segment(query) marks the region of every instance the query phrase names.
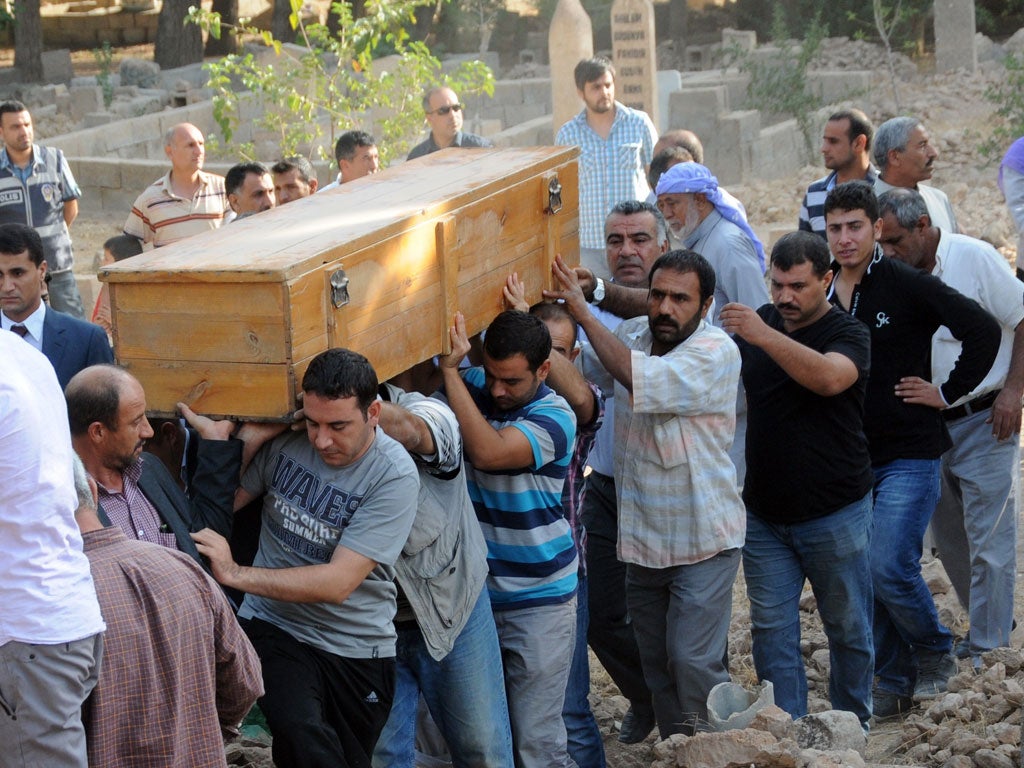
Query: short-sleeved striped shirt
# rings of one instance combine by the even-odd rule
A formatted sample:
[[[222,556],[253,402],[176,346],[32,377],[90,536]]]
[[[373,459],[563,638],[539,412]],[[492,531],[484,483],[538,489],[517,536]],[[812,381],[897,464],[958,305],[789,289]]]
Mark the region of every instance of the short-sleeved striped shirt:
[[[798,228],[803,231],[813,232],[823,237],[826,236],[824,209],[825,200],[829,192],[835,187],[837,179],[837,172],[833,170],[830,174],[815,181],[809,185],[802,202],[799,214]],[[873,167],[869,167],[863,179],[874,186],[877,177],[877,172]]]
[[[577,554],[569,524],[563,513],[562,492],[575,441],[575,417],[567,402],[542,383],[530,403],[510,411],[501,411],[493,407],[485,387],[483,368],[473,368],[462,373],[466,386],[488,421],[495,429],[517,428],[528,438],[533,450],[533,464],[528,468],[490,472],[477,469],[466,459],[469,492],[488,548],[488,586],[493,609],[497,611],[566,602],[574,596],[577,586]]]
[[[653,147],[657,140],[657,131],[647,114],[615,102],[616,116],[607,139],[602,138],[587,124],[587,113],[585,109],[563,125],[558,132],[555,144],[580,146],[579,175],[580,211],[579,219],[580,245],[584,248],[604,248],[604,229],[606,216],[614,205],[625,200],[646,200],[651,191],[646,178],[646,167],[652,160]]]
[[[172,243],[204,231],[219,228],[230,210],[225,189],[224,177],[199,171],[200,186],[191,200],[180,197],[173,192],[169,173],[149,186],[135,201],[124,227],[124,233],[138,238],[157,247]]]

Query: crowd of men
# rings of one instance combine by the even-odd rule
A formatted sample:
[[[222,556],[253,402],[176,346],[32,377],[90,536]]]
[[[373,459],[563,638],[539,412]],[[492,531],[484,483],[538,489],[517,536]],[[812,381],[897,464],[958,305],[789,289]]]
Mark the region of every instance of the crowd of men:
[[[327,349],[308,364],[294,425],[214,421],[179,403],[182,419],[148,420],[144,387],[111,356],[109,299],[101,295],[89,324],[67,276],[78,189],[61,153],[34,145],[30,113],[17,101],[0,105],[0,354],[6,363],[0,391],[0,766],[223,765],[223,745],[258,700],[278,766],[414,766],[423,743],[417,723],[429,714],[453,766],[604,768],[604,745],[589,703],[588,644],[629,702],[618,739],[626,744],[708,728],[708,692],[729,677],[728,638],[736,574],[743,563],[757,676],[773,683],[776,703],[795,718],[807,714],[807,681],[800,641],[800,601],[809,581],[829,645],[831,706],[854,713],[864,728],[941,695],[958,664],[1009,643],[1013,617],[1021,399],[1024,389],[1024,285],[992,246],[961,233],[947,196],[928,184],[937,155],[920,120],[898,116],[875,129],[860,110],[836,111],[824,125],[821,152],[829,174],[808,186],[795,231],[778,239],[767,256],[740,201],[720,187],[697,136],[681,128],[658,137],[648,116],[615,101],[615,69],[605,58],[581,60],[574,77],[584,108],[558,132],[557,143],[580,145],[580,267],[556,257],[545,302],[528,306],[519,275],[498,276],[493,290],[506,303],[475,349],[458,312],[450,329],[451,351],[384,383],[363,354]],[[122,259],[372,174],[380,167],[374,137],[350,130],[336,142],[337,181],[321,188],[306,158],[235,165],[224,178],[203,171],[204,139],[197,127],[182,123],[164,137],[171,169],[136,199],[121,236],[106,242],[107,259]],[[438,85],[422,98],[430,133],[408,159],[451,147],[471,151],[490,142],[462,130],[462,106],[452,89]],[[940,620],[919,566],[929,522],[937,551],[971,620],[960,644]],[[1012,211],[1023,210],[1024,146],[1017,142],[1000,174]]]

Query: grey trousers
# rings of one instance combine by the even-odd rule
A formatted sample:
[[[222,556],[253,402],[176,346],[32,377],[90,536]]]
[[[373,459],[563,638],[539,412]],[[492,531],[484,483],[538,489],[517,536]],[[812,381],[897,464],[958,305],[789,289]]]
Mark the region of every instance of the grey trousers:
[[[35,645],[11,641],[0,647],[0,768],[88,768],[85,732],[81,717],[82,705],[95,686],[99,675],[103,635],[99,634],[76,641],[52,645]]]
[[[1014,582],[1016,569],[1017,511],[1017,488],[1020,470],[1019,440],[1016,435],[1000,443],[992,436],[992,425],[985,423],[992,411],[987,410],[947,423],[954,446],[941,457],[941,496],[932,518],[932,529],[940,558],[960,601],[970,612],[970,651],[975,657],[992,648],[1008,645],[1013,619]]]
[[[72,270],[65,270],[60,272],[50,272],[51,278],[47,288],[49,305],[55,310],[66,313],[80,319],[85,319],[81,296]]]
[[[576,623],[576,597],[569,601],[554,605],[545,605],[494,612],[502,654],[516,768],[577,768],[567,752],[567,737],[564,723],[561,715],[573,651]]]
[[[707,696],[715,685],[729,680],[729,673],[724,663],[732,605],[732,588],[741,558],[740,549],[729,549],[699,563],[656,569],[630,564],[627,570],[627,600],[639,649],[645,679],[650,690],[660,734],[663,739],[674,733],[692,735],[695,731],[708,729]]]

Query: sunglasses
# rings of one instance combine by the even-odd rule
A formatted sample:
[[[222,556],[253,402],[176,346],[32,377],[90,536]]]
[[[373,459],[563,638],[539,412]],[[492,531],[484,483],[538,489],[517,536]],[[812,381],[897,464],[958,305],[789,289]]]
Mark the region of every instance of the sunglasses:
[[[435,110],[428,112],[428,114],[435,114],[443,116],[447,115],[453,111],[458,112],[462,110],[464,106],[459,103],[440,107]]]

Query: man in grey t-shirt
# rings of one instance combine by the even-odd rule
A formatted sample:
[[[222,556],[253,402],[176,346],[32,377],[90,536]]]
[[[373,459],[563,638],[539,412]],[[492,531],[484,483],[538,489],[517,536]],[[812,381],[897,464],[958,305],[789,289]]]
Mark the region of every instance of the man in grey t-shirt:
[[[303,379],[306,434],[285,434],[264,445],[244,474],[236,502],[236,510],[265,492],[260,546],[252,568],[235,565],[225,538],[206,529],[193,535],[200,553],[209,558],[213,574],[221,583],[247,593],[239,615],[261,659],[266,695],[259,701],[273,736],[273,760],[279,768],[309,764],[343,766],[368,765],[376,740],[388,716],[394,689],[396,591],[393,566],[410,532],[415,513],[419,483],[415,465],[403,447],[376,428],[382,405],[377,400],[377,377],[366,358],[348,350],[331,349],[313,359]]]

